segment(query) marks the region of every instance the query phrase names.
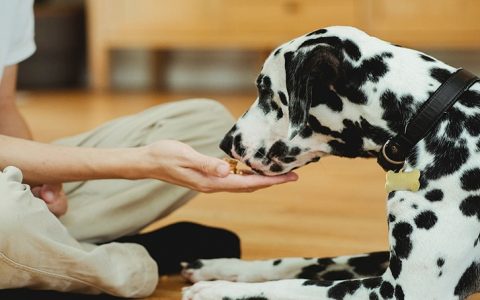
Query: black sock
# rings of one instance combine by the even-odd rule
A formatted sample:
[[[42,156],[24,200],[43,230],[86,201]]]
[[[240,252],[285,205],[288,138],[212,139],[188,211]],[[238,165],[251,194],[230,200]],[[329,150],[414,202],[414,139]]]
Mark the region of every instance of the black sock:
[[[153,259],[157,262],[159,269],[159,275],[177,273],[181,270],[180,262],[191,262],[197,259],[220,258],[240,258],[240,238],[234,233],[224,229],[205,226],[199,224],[188,222],[180,222],[172,224],[149,233],[123,237],[112,242],[124,242],[141,244],[145,247]]]

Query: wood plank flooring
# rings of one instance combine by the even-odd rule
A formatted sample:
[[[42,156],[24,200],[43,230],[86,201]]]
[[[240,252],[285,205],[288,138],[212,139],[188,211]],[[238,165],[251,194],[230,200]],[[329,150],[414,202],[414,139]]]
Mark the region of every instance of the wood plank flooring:
[[[242,240],[243,257],[247,259],[254,259],[295,256],[306,257],[317,257],[353,254],[387,249],[387,233],[384,184],[384,174],[373,160],[326,158],[319,162],[303,168],[298,171],[300,178],[298,182],[277,186],[250,194],[235,194],[223,193],[199,195],[188,204],[166,218],[155,223],[146,230],[178,221],[187,220],[230,229],[239,234]],[[18,97],[21,110],[31,127],[36,139],[42,141],[50,141],[56,138],[85,131],[115,117],[140,111],[152,105],[188,98],[193,96],[212,98],[220,101],[228,107],[235,116],[239,116],[253,102],[255,95],[214,95],[198,93],[194,95],[182,94],[163,94],[153,93],[147,94],[131,93],[115,94],[111,93],[97,94],[86,92],[21,92]],[[161,278],[156,292],[148,300],[169,300],[180,299],[180,289],[187,284],[177,276]],[[469,298],[471,300],[480,300],[480,295]]]

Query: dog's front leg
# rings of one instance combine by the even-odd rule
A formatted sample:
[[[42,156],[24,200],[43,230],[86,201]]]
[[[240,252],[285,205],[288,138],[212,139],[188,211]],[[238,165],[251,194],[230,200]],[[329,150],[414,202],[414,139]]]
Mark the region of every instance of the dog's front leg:
[[[351,299],[367,300],[370,299],[389,299],[395,297],[402,300],[404,296],[401,287],[395,285],[394,280],[388,280],[383,277],[373,277],[368,279],[358,279],[342,281],[320,281],[297,279],[274,281],[259,283],[239,283],[223,281],[200,282],[190,287],[183,290],[183,296],[182,300],[240,300],[246,299],[269,300],[312,300],[335,299],[343,299],[347,296]]]

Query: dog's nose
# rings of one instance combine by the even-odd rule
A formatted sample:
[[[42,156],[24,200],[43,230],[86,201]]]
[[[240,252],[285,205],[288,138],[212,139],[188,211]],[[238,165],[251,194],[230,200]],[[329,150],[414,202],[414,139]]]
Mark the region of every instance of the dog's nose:
[[[219,146],[221,150],[222,150],[227,154],[231,156],[233,156],[232,155],[233,135],[229,133],[223,138]]]

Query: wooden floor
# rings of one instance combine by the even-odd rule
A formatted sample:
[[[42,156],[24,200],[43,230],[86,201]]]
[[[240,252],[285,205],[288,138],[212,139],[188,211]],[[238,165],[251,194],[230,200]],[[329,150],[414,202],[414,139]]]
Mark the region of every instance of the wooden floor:
[[[387,249],[387,232],[385,207],[384,174],[373,160],[326,158],[317,163],[298,170],[300,177],[298,182],[275,187],[250,194],[233,194],[223,193],[199,195],[188,204],[168,217],[152,225],[149,229],[182,220],[189,220],[209,225],[227,228],[239,234],[242,240],[243,257],[247,259],[254,259],[295,256],[308,257],[345,255]],[[254,99],[254,95],[207,95],[199,93],[194,95],[166,94],[96,94],[85,92],[24,92],[19,94],[19,104],[31,127],[37,140],[50,141],[56,138],[81,132],[94,127],[110,119],[127,114],[134,113],[153,105],[189,98],[193,96],[213,98],[225,104],[235,116],[241,115]],[[157,290],[149,299],[171,300],[180,298],[180,288],[186,284],[181,278],[175,276],[161,278]],[[479,300],[480,296],[469,298]]]

